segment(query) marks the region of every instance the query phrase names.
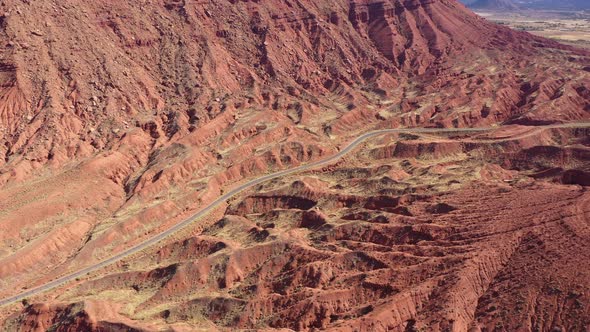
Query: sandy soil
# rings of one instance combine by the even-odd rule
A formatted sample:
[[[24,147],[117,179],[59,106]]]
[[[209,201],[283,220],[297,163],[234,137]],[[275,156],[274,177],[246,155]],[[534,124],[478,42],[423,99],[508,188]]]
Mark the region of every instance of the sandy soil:
[[[503,24],[515,29],[529,32],[536,35],[557,40],[561,42],[579,47],[590,48],[590,14],[583,12],[562,12],[540,11],[525,10],[518,13],[519,14],[500,12],[478,12],[478,14],[500,24]]]

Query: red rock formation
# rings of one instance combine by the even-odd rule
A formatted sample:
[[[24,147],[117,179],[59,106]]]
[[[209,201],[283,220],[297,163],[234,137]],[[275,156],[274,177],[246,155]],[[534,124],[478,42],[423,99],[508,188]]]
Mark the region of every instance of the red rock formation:
[[[262,184],[217,212],[141,255],[48,295],[47,305],[32,305],[14,317],[14,306],[0,313],[4,326],[33,330],[63,323],[65,330],[122,328],[137,329],[259,328],[392,330],[493,328],[500,322],[517,330],[516,320],[501,319],[491,307],[511,310],[515,304],[488,291],[510,289],[504,275],[527,294],[516,292],[530,306],[518,309],[533,330],[578,329],[587,317],[574,307],[585,295],[562,295],[587,289],[586,275],[578,288],[566,269],[583,263],[576,259],[538,264],[531,271],[566,280],[559,293],[542,289],[547,282],[525,271],[528,258],[537,263],[540,255],[569,252],[556,243],[529,254],[527,246],[556,240],[584,251],[586,198],[580,188],[588,185],[588,132],[580,129],[538,130],[527,126],[590,119],[589,53],[493,24],[473,14],[455,0],[199,1],[33,1],[5,0],[0,5],[0,296],[7,296],[24,287],[33,287],[108,257],[180,221],[246,179],[315,160],[334,153],[352,138],[371,129],[399,127],[455,127],[507,125],[489,134],[433,136],[392,135],[376,138],[337,164],[301,176]],[[540,312],[557,302],[567,314],[552,320]],[[553,221],[572,215],[566,226]],[[95,294],[101,304],[85,305]]]
[[[21,331],[44,331],[54,329],[65,332],[74,331],[146,331],[146,328],[142,328],[140,324],[135,323],[117,313],[117,307],[110,303],[95,301],[85,301],[85,302],[68,305],[67,306],[61,305],[50,306],[43,304],[28,305],[23,316],[24,320],[20,321],[17,316],[16,319]],[[63,324],[64,320],[69,322],[65,327]]]

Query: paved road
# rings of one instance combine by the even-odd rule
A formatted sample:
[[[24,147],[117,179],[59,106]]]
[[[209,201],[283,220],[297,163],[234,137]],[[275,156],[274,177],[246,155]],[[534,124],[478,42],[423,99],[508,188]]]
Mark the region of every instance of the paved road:
[[[186,227],[190,224],[206,215],[230,198],[249,188],[270,180],[295,173],[312,169],[332,163],[350,152],[367,139],[386,134],[397,133],[449,133],[458,132],[465,133],[490,131],[499,127],[486,127],[484,128],[468,128],[454,129],[426,128],[388,129],[373,131],[364,134],[355,139],[348,145],[337,153],[327,158],[293,168],[272,173],[249,181],[226,193],[190,217],[162,232],[110,258],[37,287],[7,298],[0,300],[0,306],[7,305],[42,293],[55,288],[61,285],[112,264],[120,260],[143,250],[155,244]],[[590,123],[575,123],[571,124],[564,124],[543,126],[542,128],[590,128]]]

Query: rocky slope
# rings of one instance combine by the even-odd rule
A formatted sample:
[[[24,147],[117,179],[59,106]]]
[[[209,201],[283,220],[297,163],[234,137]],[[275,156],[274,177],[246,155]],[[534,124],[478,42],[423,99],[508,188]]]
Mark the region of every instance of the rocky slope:
[[[269,329],[353,331],[515,331],[579,331],[589,324],[590,278],[583,268],[588,257],[590,198],[586,189],[588,176],[568,177],[568,170],[590,171],[590,149],[587,144],[588,129],[542,130],[513,126],[487,134],[462,136],[390,135],[372,140],[339,165],[273,181],[247,193],[231,203],[223,213],[201,229],[192,229],[124,262],[120,266],[81,280],[60,294],[51,295],[53,305],[30,305],[6,319],[5,328],[18,326],[26,330],[58,325],[72,332],[84,324],[99,331],[108,322],[117,322],[122,328],[141,331],[234,329]],[[532,153],[536,161],[524,163],[531,155],[531,149],[548,151]],[[570,141],[572,148],[562,148],[563,140]]]
[[[460,127],[506,124],[532,126],[551,123],[584,121],[590,119],[590,54],[487,22],[454,0],[204,1],[167,0],[117,1],[8,1],[2,1],[0,48],[0,295],[4,297],[105,258],[181,220],[244,179],[314,160],[333,153],[354,136],[372,129],[403,126]],[[342,328],[351,325],[366,329],[429,327],[440,330],[495,324],[500,319],[482,317],[488,302],[505,311],[511,306],[486,293],[489,287],[508,287],[494,277],[510,264],[525,264],[528,253],[511,258],[524,235],[517,231],[508,243],[495,233],[494,217],[507,229],[514,221],[508,216],[539,200],[567,197],[567,204],[548,208],[548,215],[559,216],[576,207],[573,235],[583,237],[585,191],[575,186],[588,186],[587,133],[533,131],[523,127],[517,137],[491,150],[488,145],[515,136],[514,131],[465,141],[449,138],[384,144],[322,173],[289,179],[241,198],[150,253],[81,281],[60,298],[61,291],[52,292],[18,314],[14,306],[1,311],[6,329],[40,330],[59,325],[65,330],[86,327],[97,330],[123,326],[140,330],[214,328]],[[479,183],[491,182],[491,190],[480,193],[494,210],[506,202],[501,194],[507,189],[512,197],[529,197],[498,218],[483,213],[470,198]],[[464,155],[487,156],[476,175],[471,161],[452,166],[444,160]],[[534,310],[525,311],[541,330],[558,325]],[[516,174],[534,183],[523,187],[504,184]],[[531,275],[529,286],[533,295],[546,282]],[[522,229],[535,228],[540,220],[522,217]],[[447,214],[472,221],[472,226],[458,225]],[[556,238],[571,241],[565,229],[555,229]],[[458,312],[446,312],[440,304],[457,304]],[[538,266],[539,271],[549,271],[558,265]],[[433,165],[413,164],[428,157]],[[564,307],[547,315],[574,311]],[[418,241],[435,241],[422,248]],[[584,315],[572,324],[583,324]]]
[[[557,44],[490,24],[469,12],[455,1],[325,1],[321,3],[288,1],[270,6],[268,2],[147,1],[139,3],[135,1],[88,3],[73,0],[59,3],[48,1],[6,1],[2,23],[5,42],[2,52],[2,127],[3,183],[14,177],[23,177],[46,164],[56,167],[72,159],[86,158],[104,150],[113,150],[113,143],[134,132],[146,140],[151,149],[185,136],[229,109],[272,109],[287,116],[296,123],[316,120],[313,114],[324,108],[342,109],[330,117],[339,118],[352,109],[406,97],[411,104],[411,95],[427,95],[428,88],[438,82],[466,94],[478,93],[479,105],[467,105],[458,95],[449,102],[478,111],[486,100],[502,99],[503,107],[491,115],[502,121],[531,110],[538,98],[575,99],[585,98],[568,66],[552,76],[555,82],[544,82],[548,76],[534,77],[549,68],[513,58],[509,53],[532,55],[560,48]],[[550,96],[530,96],[540,84],[547,84]],[[578,53],[569,51],[573,69],[585,63]],[[555,91],[569,89],[574,89],[562,98]],[[433,104],[440,101],[431,98],[418,103]],[[408,77],[415,77],[413,85],[406,85]],[[503,63],[499,74],[493,63]],[[445,118],[452,118],[448,111],[441,110]],[[486,87],[486,82],[500,85]],[[474,120],[485,121],[481,115]]]

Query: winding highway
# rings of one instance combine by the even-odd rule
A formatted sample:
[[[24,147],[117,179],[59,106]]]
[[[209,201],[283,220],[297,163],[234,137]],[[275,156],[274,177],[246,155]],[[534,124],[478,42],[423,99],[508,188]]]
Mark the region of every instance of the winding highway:
[[[355,139],[337,153],[326,158],[300,166],[266,175],[248,181],[224,194],[208,205],[204,207],[193,215],[162,232],[111,257],[105,260],[59,278],[16,295],[0,300],[0,306],[4,306],[42,293],[105,267],[143,250],[161,241],[171,235],[181,230],[211,212],[220,205],[241,192],[257,185],[273,179],[312,169],[335,162],[353,150],[360,144],[369,139],[381,135],[395,133],[450,133],[459,132],[463,133],[476,132],[483,132],[498,129],[502,127],[485,127],[483,128],[407,128],[376,130],[363,134]],[[550,129],[561,128],[590,128],[590,123],[571,123],[533,127]]]

